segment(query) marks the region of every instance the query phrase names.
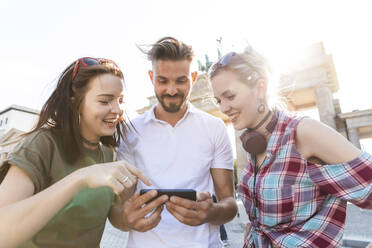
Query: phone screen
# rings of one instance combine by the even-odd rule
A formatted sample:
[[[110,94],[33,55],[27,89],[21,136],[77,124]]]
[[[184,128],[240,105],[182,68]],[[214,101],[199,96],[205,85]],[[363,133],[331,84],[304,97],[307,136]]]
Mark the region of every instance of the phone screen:
[[[183,198],[191,200],[196,201],[196,191],[192,189],[154,189],[155,190],[158,192],[158,196],[164,195],[168,195],[169,197],[173,196],[177,196]],[[144,194],[149,191],[153,189],[141,189],[140,191],[140,195]]]

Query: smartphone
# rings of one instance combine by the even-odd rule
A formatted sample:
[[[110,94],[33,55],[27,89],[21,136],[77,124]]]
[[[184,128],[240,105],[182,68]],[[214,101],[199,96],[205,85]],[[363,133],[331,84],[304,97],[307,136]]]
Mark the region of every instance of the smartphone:
[[[183,198],[191,200],[196,201],[196,191],[191,189],[155,189],[158,193],[158,196],[164,195],[168,195],[169,197],[173,196],[177,196]],[[142,189],[140,191],[140,195],[144,194],[149,191],[154,189]]]

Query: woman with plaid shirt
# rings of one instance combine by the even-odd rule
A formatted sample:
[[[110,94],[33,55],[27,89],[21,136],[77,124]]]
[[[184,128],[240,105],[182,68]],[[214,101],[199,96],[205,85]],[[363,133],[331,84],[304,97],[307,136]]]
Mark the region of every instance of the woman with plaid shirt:
[[[242,174],[239,190],[250,220],[245,236],[244,247],[264,248],[269,247],[340,247],[341,243],[346,215],[346,205],[348,201],[362,208],[372,208],[372,156],[359,150],[333,129],[315,120],[290,115],[284,111],[269,107],[268,101],[268,67],[262,56],[252,49],[248,49],[240,54],[234,52],[227,54],[211,67],[209,74],[214,94],[221,111],[229,117],[236,130],[246,130],[241,137],[243,146],[248,153],[248,163]]]

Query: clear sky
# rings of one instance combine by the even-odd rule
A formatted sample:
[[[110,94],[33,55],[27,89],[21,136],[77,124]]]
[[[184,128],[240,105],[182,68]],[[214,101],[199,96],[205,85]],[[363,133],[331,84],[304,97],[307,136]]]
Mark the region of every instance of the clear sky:
[[[124,71],[128,90],[126,101],[130,112],[147,105],[146,97],[152,95],[153,90],[146,71],[151,67],[143,54],[136,48],[136,44],[149,44],[164,36],[174,36],[194,46],[198,59],[203,59],[205,54],[209,54],[212,59],[216,58],[217,38],[223,36],[223,53],[234,49],[241,50],[246,41],[263,53],[270,60],[273,67],[278,71],[288,60],[287,54],[292,51],[306,47],[316,42],[323,42],[327,53],[332,53],[339,81],[340,89],[335,97],[340,99],[342,111],[347,112],[357,109],[366,109],[372,107],[371,95],[372,83],[370,72],[372,54],[371,15],[370,1],[318,0],[307,1],[297,0],[258,0],[254,1],[216,0],[156,0],[152,1],[136,0],[107,0],[103,1],[91,0],[65,0],[61,1],[41,0],[0,0],[0,111],[12,104],[16,104],[38,109],[49,95],[59,73],[69,64],[77,58],[83,56],[106,57],[117,61]]]

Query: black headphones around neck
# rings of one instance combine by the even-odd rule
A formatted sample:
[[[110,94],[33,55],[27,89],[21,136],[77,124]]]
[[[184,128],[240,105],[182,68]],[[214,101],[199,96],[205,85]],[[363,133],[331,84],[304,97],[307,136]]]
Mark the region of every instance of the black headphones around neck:
[[[254,156],[261,153],[265,151],[267,147],[267,141],[265,135],[262,134],[257,131],[256,130],[261,127],[264,123],[270,116],[272,113],[272,116],[271,121],[267,124],[266,129],[269,133],[273,132],[278,120],[278,118],[275,112],[268,111],[268,112],[265,116],[255,127],[251,128],[247,128],[240,137],[244,149],[249,153]]]

